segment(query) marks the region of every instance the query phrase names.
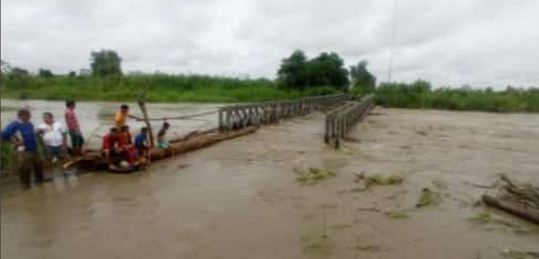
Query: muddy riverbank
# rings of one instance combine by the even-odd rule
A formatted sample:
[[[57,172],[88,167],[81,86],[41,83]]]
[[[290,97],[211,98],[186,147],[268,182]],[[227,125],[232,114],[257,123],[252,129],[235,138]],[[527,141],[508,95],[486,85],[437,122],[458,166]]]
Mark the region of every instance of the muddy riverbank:
[[[262,128],[257,133],[154,164],[149,171],[128,175],[113,175],[98,172],[79,176],[72,176],[26,191],[11,192],[1,198],[1,258],[316,258],[502,258],[510,251],[538,251],[539,229],[535,226],[477,204],[481,194],[490,190],[483,188],[495,182],[499,173],[504,173],[517,180],[539,184],[539,116],[526,114],[500,114],[384,109],[377,108],[352,134],[341,150],[334,150],[323,143],[323,115],[315,114]],[[405,181],[394,185],[373,185],[366,191],[356,175],[362,173],[367,176],[402,175]],[[296,172],[310,167],[336,172],[335,176],[310,184],[299,183]],[[415,207],[424,187],[436,193],[436,202],[420,208]]]

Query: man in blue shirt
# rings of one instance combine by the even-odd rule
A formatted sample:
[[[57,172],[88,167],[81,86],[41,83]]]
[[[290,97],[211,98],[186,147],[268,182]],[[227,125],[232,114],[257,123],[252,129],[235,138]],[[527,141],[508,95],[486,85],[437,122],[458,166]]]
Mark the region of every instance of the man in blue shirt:
[[[42,161],[37,150],[37,143],[33,125],[30,121],[31,115],[29,110],[18,110],[18,119],[10,123],[0,134],[3,141],[7,141],[9,140],[13,141],[16,146],[19,153],[19,171],[21,183],[26,187],[30,187],[31,181],[31,175],[30,171],[34,171],[36,183],[42,183],[44,180],[43,168]],[[19,133],[22,138],[22,140],[15,134]]]

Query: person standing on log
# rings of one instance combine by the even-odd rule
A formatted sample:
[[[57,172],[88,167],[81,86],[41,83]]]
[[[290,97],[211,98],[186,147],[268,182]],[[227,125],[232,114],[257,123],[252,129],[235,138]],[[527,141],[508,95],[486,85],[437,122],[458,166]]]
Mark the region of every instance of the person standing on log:
[[[132,144],[132,142],[131,135],[129,131],[129,127],[127,125],[123,125],[125,126],[122,126],[120,131],[118,135],[118,140],[119,148],[121,149],[125,159],[131,166],[135,164],[137,162],[138,158],[137,152],[135,148]]]
[[[139,120],[141,120],[137,117],[129,114],[129,106],[126,104],[122,104],[124,105],[121,105],[120,111],[117,112],[115,116],[115,123],[116,127],[120,130],[122,126],[126,125],[126,122],[127,118],[131,118]]]
[[[165,121],[163,124],[161,129],[159,130],[157,138],[159,148],[165,149],[169,149],[170,147],[170,145],[168,141],[166,141],[165,137],[170,125],[169,123]]]
[[[135,136],[135,139],[134,144],[140,158],[141,164],[145,166],[149,164],[150,162],[150,145],[148,142],[148,137],[147,139],[148,132],[148,128],[144,127],[142,127],[140,133]]]
[[[36,183],[40,184],[45,181],[43,170],[43,164],[37,149],[37,142],[33,124],[30,122],[31,114],[29,110],[23,109],[18,111],[17,115],[18,119],[12,122],[1,132],[0,136],[3,141],[11,140],[15,145],[19,154],[19,171],[21,184],[26,188],[29,188],[31,184],[31,171],[34,171],[35,179]],[[21,136],[22,140],[16,135],[18,132]]]
[[[84,138],[83,138],[75,111],[76,105],[74,100],[68,100],[66,102],[65,119],[69,134],[71,139],[73,152],[74,155],[82,155],[82,149],[84,142]]]
[[[104,136],[102,142],[102,149],[103,155],[108,164],[115,164],[117,159],[121,152],[118,146],[118,131],[116,127],[112,127],[109,132],[109,133]]]

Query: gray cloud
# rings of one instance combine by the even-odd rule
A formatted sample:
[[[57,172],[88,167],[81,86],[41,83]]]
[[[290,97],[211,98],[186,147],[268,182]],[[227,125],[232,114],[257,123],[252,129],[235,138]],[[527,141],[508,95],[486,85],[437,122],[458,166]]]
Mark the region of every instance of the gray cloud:
[[[60,73],[88,67],[89,51],[104,48],[116,49],[123,58],[123,66],[126,71],[158,71],[174,73],[202,73],[233,76],[249,74],[253,77],[263,76],[273,78],[281,59],[300,47],[312,56],[322,51],[337,51],[350,65],[362,59],[368,59],[372,70],[382,82],[386,80],[390,49],[393,45],[394,60],[393,70],[394,80],[410,81],[419,78],[429,79],[437,85],[470,85],[504,87],[508,84],[526,86],[539,85],[539,14],[539,2],[535,0],[420,0],[396,1],[396,12],[394,16],[394,0],[296,0],[284,1],[262,0],[170,0],[150,1],[128,0],[109,1],[37,0],[2,0],[1,57],[14,65],[36,70],[44,66]],[[396,38],[392,45],[391,37],[394,22],[396,25]]]

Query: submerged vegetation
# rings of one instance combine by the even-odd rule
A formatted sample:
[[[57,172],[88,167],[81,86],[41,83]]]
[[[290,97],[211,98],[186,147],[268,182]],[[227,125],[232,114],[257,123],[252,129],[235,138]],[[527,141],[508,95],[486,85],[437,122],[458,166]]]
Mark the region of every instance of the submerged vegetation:
[[[385,178],[383,176],[377,175],[367,176],[366,179],[366,188],[370,188],[371,186],[380,185],[398,185],[402,183],[405,179],[401,174],[392,174]]]
[[[469,219],[472,223],[474,223],[478,225],[483,225],[500,226],[507,227],[512,229],[517,233],[523,233],[530,232],[531,230],[524,228],[522,225],[515,222],[512,222],[504,218],[497,216],[491,215],[490,213],[486,212],[481,212],[474,216]]]
[[[351,192],[358,192],[365,191],[369,189],[374,186],[393,185],[399,185],[404,182],[405,178],[401,173],[396,173],[385,177],[381,175],[371,175],[367,176],[363,173],[355,175],[356,179],[353,181],[356,183],[360,183],[364,186],[352,189]]]
[[[405,219],[409,218],[409,215],[404,211],[394,211],[386,214],[389,218],[396,219]]]
[[[434,191],[428,188],[423,188],[420,196],[417,201],[416,206],[418,208],[426,207],[431,205],[435,205],[439,204],[442,200],[442,195],[440,192]]]
[[[316,168],[309,168],[308,170],[298,169],[300,168],[295,168],[294,170],[297,175],[296,180],[301,183],[310,185],[315,184],[319,182],[333,177],[337,175],[334,171]]]

